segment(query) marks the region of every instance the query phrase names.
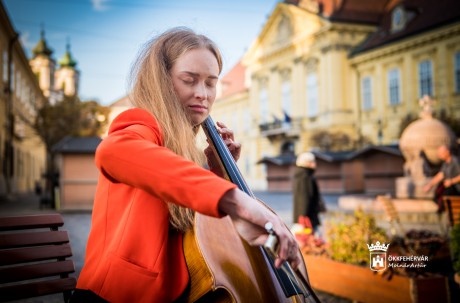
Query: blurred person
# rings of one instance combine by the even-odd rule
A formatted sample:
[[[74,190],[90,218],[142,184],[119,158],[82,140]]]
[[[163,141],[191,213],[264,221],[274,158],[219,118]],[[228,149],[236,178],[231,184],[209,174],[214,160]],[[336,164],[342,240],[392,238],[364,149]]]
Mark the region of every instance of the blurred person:
[[[314,154],[310,152],[304,152],[297,157],[296,162],[296,167],[294,172],[293,187],[293,222],[300,222],[302,216],[308,216],[315,234],[319,232],[320,220],[319,213],[325,211],[325,206],[321,196],[319,188],[316,179],[314,175],[316,167],[316,160]]]
[[[460,166],[457,158],[453,156],[449,148],[445,145],[441,145],[437,150],[438,156],[443,162],[440,170],[423,188],[424,191],[427,192],[431,190],[435,185],[436,187],[434,197],[435,202],[438,204],[438,212],[442,212],[444,209],[444,205],[442,201],[443,196],[460,196]]]
[[[279,254],[274,264],[278,267],[287,260],[294,269],[302,262],[297,243],[281,219],[266,207],[240,190],[233,184],[223,179],[218,168],[217,159],[209,145],[203,153],[196,147],[195,138],[201,124],[208,116],[215,100],[218,77],[222,70],[221,52],[211,40],[186,28],[174,28],[149,41],[143,49],[133,68],[131,97],[134,108],[121,113],[111,124],[108,135],[100,144],[96,151],[95,162],[100,172],[92,215],[92,224],[87,245],[85,263],[78,280],[77,287],[70,302],[171,302],[179,299],[188,286],[189,278],[182,242],[183,234],[193,228],[194,211],[213,217],[229,216],[243,227],[237,231],[251,245],[263,245],[268,236],[264,227],[267,222],[272,222],[280,244]],[[241,145],[234,141],[234,133],[222,123],[218,123],[219,132],[236,161],[240,155]],[[202,168],[205,160],[212,171]]]

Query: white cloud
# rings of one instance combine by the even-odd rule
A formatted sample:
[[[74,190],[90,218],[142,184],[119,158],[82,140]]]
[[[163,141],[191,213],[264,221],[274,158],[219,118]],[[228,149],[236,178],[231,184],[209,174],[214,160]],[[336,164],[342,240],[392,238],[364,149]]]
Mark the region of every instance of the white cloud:
[[[91,0],[94,10],[99,11],[104,11],[108,9],[107,2],[108,4],[109,0]]]

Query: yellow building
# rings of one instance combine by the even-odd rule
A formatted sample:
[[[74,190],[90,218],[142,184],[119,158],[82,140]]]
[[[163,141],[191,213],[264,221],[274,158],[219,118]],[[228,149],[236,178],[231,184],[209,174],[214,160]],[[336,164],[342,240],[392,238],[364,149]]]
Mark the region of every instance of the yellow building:
[[[264,157],[272,157],[282,165],[291,164],[295,154],[310,149],[335,150],[349,150],[366,144],[392,144],[398,142],[402,120],[409,114],[416,118],[419,111],[418,100],[425,94],[438,101],[435,111],[443,111],[460,118],[460,10],[455,0],[434,1],[430,0],[419,0],[415,6],[399,0],[377,0],[373,1],[291,0],[278,3],[258,36],[242,60],[245,91],[221,96],[216,101],[213,111],[214,119],[225,122],[234,129],[237,137],[243,144],[243,152],[239,165],[252,187],[258,189],[266,189],[266,174],[264,165],[255,165]],[[222,87],[224,92],[228,77],[224,75]]]
[[[44,145],[32,128],[37,112],[37,108],[45,100],[36,78],[30,67],[25,54],[18,40],[18,36],[9,20],[9,16],[0,2],[0,76],[1,80],[0,85],[0,192],[0,197],[8,193],[28,192],[34,189],[35,182],[40,180],[45,170],[46,153]]]

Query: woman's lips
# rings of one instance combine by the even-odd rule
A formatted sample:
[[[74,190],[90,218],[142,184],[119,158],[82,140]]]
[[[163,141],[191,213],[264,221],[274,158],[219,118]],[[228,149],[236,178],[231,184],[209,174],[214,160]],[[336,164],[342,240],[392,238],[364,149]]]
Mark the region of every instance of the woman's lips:
[[[200,113],[203,113],[207,111],[207,107],[199,105],[190,105],[189,107],[192,111]]]

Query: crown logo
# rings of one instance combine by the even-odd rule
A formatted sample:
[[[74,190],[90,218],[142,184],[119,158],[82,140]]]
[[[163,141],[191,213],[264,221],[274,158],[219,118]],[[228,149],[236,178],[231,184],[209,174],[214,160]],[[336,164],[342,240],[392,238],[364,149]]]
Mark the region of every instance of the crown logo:
[[[371,245],[367,244],[369,251],[387,251],[388,248],[390,244],[386,244],[384,243],[380,244],[380,243],[378,240],[374,246],[373,242]]]

